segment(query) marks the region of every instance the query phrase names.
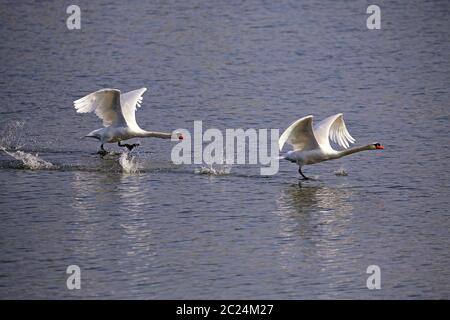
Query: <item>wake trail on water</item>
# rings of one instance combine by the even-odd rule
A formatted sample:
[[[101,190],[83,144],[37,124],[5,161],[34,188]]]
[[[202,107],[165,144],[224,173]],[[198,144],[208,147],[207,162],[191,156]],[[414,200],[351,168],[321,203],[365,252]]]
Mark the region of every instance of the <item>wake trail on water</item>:
[[[0,134],[0,150],[15,159],[21,161],[24,167],[28,169],[34,170],[45,169],[53,169],[55,166],[51,163],[40,158],[37,154],[33,154],[25,152],[20,149],[24,146],[23,139],[23,132],[24,122],[20,121],[16,121],[7,124]]]
[[[32,170],[49,169],[54,169],[55,167],[53,164],[40,158],[39,158],[38,154],[34,155],[33,154],[24,152],[20,150],[12,151],[8,151],[5,147],[1,146],[0,145],[0,150],[1,150],[7,154],[15,159],[20,161],[23,163],[24,167]]]
[[[119,165],[113,166],[102,166],[91,167],[89,163],[81,165],[75,164],[61,164],[57,165],[43,159],[36,152],[28,150],[24,151],[25,145],[28,144],[24,142],[24,128],[25,122],[21,121],[15,121],[6,124],[0,131],[0,152],[2,151],[7,155],[16,160],[20,161],[20,165],[6,163],[6,167],[34,170],[58,170],[65,171],[70,170],[93,171],[117,171],[127,173],[138,173],[140,169],[138,155],[127,152],[120,154],[118,160],[114,159]],[[34,146],[39,145],[37,141],[32,141]],[[50,149],[45,152],[56,152]],[[58,151],[58,153],[67,153],[64,151]]]
[[[114,173],[136,174],[148,172],[169,172],[173,170],[178,173],[182,171],[172,164],[157,162],[148,159],[145,154],[141,155],[138,149],[121,153],[111,153],[102,159],[96,159],[88,158],[84,155],[86,151],[80,150],[71,151],[63,150],[55,150],[51,148],[42,149],[40,142],[35,140],[30,141],[24,129],[25,122],[21,121],[9,122],[2,128],[0,128],[0,153],[3,152],[8,156],[18,161],[4,161],[0,160],[0,168],[39,170],[74,171]],[[224,163],[224,164],[205,165],[194,170],[195,174],[214,176],[230,175],[232,166]],[[53,163],[42,158],[38,153],[36,147],[40,146],[40,151],[46,154],[57,154],[60,159],[62,154],[83,154],[83,158],[80,162],[70,163]],[[185,173],[193,173],[190,170]],[[74,159],[72,155],[71,160]]]

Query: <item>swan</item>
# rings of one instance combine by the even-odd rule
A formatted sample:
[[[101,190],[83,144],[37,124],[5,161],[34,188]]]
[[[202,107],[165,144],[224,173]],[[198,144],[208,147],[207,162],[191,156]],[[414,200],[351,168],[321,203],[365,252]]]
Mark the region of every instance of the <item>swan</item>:
[[[302,166],[340,158],[361,151],[383,149],[385,148],[378,142],[348,149],[350,144],[356,141],[349,133],[344,122],[342,113],[338,113],[323,120],[313,127],[313,116],[309,115],[299,119],[290,125],[279,138],[279,147],[280,152],[286,142],[294,148],[279,158],[290,161],[299,165],[298,173],[306,180],[310,179],[302,173]],[[340,151],[334,150],[331,146],[329,140],[331,140],[346,149]]]
[[[142,95],[148,89],[144,88],[135,90],[122,94],[120,90],[116,89],[101,89],[75,101],[74,104],[77,113],[85,113],[94,112],[99,118],[103,120],[103,128],[92,131],[84,137],[93,138],[99,140],[101,144],[99,153],[103,155],[107,153],[103,146],[106,143],[112,143],[117,142],[119,147],[125,147],[130,151],[140,144],[121,144],[122,141],[138,137],[153,137],[165,139],[177,138],[181,140],[184,139],[180,132],[173,135],[170,133],[146,131],[140,128],[136,121],[135,115],[136,107],[140,107],[143,99]]]

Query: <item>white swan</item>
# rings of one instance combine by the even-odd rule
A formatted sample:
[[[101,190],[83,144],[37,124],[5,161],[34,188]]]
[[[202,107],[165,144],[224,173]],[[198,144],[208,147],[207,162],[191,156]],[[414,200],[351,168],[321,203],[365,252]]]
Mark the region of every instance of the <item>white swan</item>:
[[[299,164],[299,172],[304,179],[308,179],[301,171],[302,166],[340,158],[347,155],[366,150],[385,149],[380,143],[374,143],[358,147],[348,149],[350,143],[354,143],[355,139],[348,132],[343,119],[343,114],[339,113],[323,120],[313,127],[312,122],[314,116],[311,115],[301,118],[289,126],[279,138],[279,146],[280,152],[286,142],[293,146],[293,150],[288,152],[280,158]],[[334,150],[330,144],[329,139],[346,149],[341,151]]]
[[[106,143],[111,143],[118,142],[119,147],[126,147],[131,150],[140,144],[121,144],[122,141],[137,137],[154,137],[166,139],[173,138],[171,133],[145,131],[140,128],[136,121],[135,115],[136,107],[140,107],[143,99],[142,95],[148,89],[142,88],[122,94],[118,89],[101,89],[75,101],[74,106],[78,113],[83,113],[94,112],[103,122],[104,128],[98,129],[91,132],[84,137],[94,138],[99,140],[101,144],[99,153],[106,154],[106,151],[103,146]],[[179,133],[175,133],[174,138],[183,139],[183,136]]]

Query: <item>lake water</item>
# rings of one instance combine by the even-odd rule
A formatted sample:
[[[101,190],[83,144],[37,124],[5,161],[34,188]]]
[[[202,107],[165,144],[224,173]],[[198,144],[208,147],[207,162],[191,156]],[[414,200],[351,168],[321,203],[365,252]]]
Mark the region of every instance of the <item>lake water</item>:
[[[388,298],[413,299],[450,297],[449,89],[450,79],[450,9],[448,1],[377,1],[381,9],[381,30],[367,30],[367,1],[152,1],[76,1],[81,9],[81,30],[68,30],[65,23],[67,5],[59,1],[2,1],[0,13],[0,142],[7,152],[0,151],[0,298],[115,298],[158,299],[237,298],[273,299]],[[170,131],[179,128],[192,129],[194,120],[203,120],[203,128],[285,128],[296,119],[312,113],[318,120],[343,111],[347,127],[359,144],[381,141],[386,150],[356,154],[336,161],[304,167],[304,173],[317,179],[300,183],[296,165],[281,161],[279,174],[261,177],[258,166],[235,165],[228,174],[199,174],[200,165],[174,165],[169,157],[175,142],[144,138],[130,161],[119,155],[97,156],[98,142],[79,138],[102,125],[94,114],[76,115],[72,101],[98,89],[109,86],[126,91],[148,86],[136,119],[147,130]],[[81,290],[66,289],[66,268],[74,263],[81,268]],[[368,290],[366,285],[368,265],[378,265],[381,270],[381,290]],[[122,151],[115,145],[105,145],[109,150]]]

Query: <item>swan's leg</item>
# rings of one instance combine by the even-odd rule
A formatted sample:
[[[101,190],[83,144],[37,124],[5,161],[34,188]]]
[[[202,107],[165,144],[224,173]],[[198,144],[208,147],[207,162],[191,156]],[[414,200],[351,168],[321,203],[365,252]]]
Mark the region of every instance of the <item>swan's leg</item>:
[[[298,171],[300,175],[305,179],[303,180],[307,180],[311,179],[307,177],[302,173],[301,166],[299,166],[299,170]]]
[[[99,154],[103,156],[109,153],[104,149],[103,144],[101,144],[100,149],[98,152],[98,154]]]
[[[132,151],[132,149],[140,145],[141,144],[135,143],[137,144],[121,144],[120,140],[119,142],[118,140],[118,146],[121,147],[125,147],[130,151]]]

